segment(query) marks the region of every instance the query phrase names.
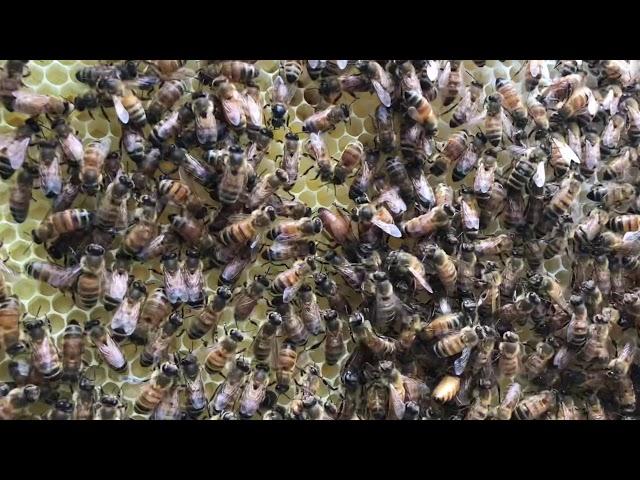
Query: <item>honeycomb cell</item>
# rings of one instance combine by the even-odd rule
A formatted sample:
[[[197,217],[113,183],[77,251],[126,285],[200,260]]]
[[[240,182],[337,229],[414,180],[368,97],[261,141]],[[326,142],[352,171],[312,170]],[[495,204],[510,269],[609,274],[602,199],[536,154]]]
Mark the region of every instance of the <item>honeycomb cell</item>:
[[[53,62],[46,68],[45,73],[47,81],[55,85],[61,85],[67,82],[69,78],[68,69],[64,66],[57,62]]]

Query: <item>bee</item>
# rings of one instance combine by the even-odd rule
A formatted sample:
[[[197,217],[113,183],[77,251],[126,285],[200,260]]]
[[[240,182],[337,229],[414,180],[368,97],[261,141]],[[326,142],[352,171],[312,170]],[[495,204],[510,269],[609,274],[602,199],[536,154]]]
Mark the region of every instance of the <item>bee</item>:
[[[39,94],[24,90],[11,91],[11,96],[6,96],[5,106],[10,111],[24,114],[30,117],[34,117],[45,114],[54,115],[69,115],[74,109],[74,105],[70,101],[49,95]]]
[[[79,378],[78,381],[78,389],[73,398],[75,405],[73,420],[91,420],[93,417],[94,411],[96,407],[96,393],[95,380],[86,376],[86,369]]]
[[[640,144],[640,109],[636,100],[632,97],[623,97],[620,101],[621,110],[626,113],[628,125],[627,134],[631,146],[636,147]]]
[[[537,224],[536,231],[537,234],[542,235],[547,231],[549,226],[554,224],[564,215],[569,211],[576,200],[580,191],[581,182],[573,176],[566,179],[561,183],[560,188],[553,196],[544,210],[542,221]]]
[[[283,189],[288,192],[296,183],[298,176],[298,170],[300,161],[301,147],[299,136],[292,132],[286,132],[284,144],[284,150],[282,156],[282,169],[286,174],[286,181],[284,182]],[[284,174],[280,176],[284,179]]]
[[[603,131],[601,135],[600,148],[601,153],[605,155],[611,155],[616,153],[619,145],[622,132],[626,124],[624,116],[619,113],[614,114],[616,115],[612,115]]]
[[[193,94],[192,108],[195,119],[196,134],[199,142],[205,149],[211,148],[217,140],[218,131],[216,121],[214,114],[214,104],[208,96],[203,94]]]
[[[236,203],[241,193],[244,189],[247,183],[249,172],[246,157],[240,146],[232,146],[229,150],[229,155],[225,163],[225,170],[218,186],[218,196],[220,201],[224,204],[230,205]]]
[[[499,311],[499,316],[502,323],[509,325],[515,323],[521,326],[526,324],[532,313],[541,303],[540,297],[535,292],[529,292],[518,295],[513,302],[502,306]]]
[[[28,119],[24,124],[11,133],[0,135],[0,177],[5,180],[11,177],[15,171],[22,167],[33,135],[40,132],[40,128],[35,120]]]
[[[163,83],[149,104],[146,113],[146,117],[149,124],[154,125],[159,122],[162,117],[167,111],[171,110],[174,106],[182,97],[188,89],[184,81],[179,79],[173,79]]]
[[[585,401],[585,404],[587,412],[587,420],[607,420],[607,416],[597,394],[593,393],[594,394],[589,395]]]
[[[405,91],[403,94],[405,103],[407,107],[407,113],[412,120],[423,126],[426,134],[430,136],[435,136],[437,133],[438,117],[428,99],[419,92],[411,91]]]
[[[339,123],[347,120],[350,116],[349,106],[345,104],[341,104],[339,105],[331,106],[325,109],[315,113],[306,119],[303,124],[303,132],[311,134],[325,132],[334,129]]]
[[[433,208],[428,212],[422,215],[413,218],[401,224],[401,229],[404,234],[410,237],[419,237],[428,236],[439,230],[446,228],[450,222],[450,218],[455,213],[448,203],[444,205],[439,205]]]
[[[137,222],[126,234],[121,244],[121,251],[125,254],[134,258],[138,258],[147,248],[157,232],[157,228],[156,221],[157,217],[156,202],[150,197],[145,195],[140,198],[141,208],[141,214]]]
[[[127,294],[114,313],[110,324],[112,332],[120,338],[129,336],[134,332],[140,316],[141,310],[147,294],[146,288],[142,282],[136,280],[131,285]]]
[[[63,374],[63,366],[59,352],[51,335],[47,331],[43,320],[37,319],[32,320],[25,320],[23,325],[29,337],[29,341],[32,354],[32,365],[47,381],[55,381],[61,378]]]
[[[388,157],[385,162],[386,170],[391,184],[397,186],[403,200],[408,203],[413,203],[414,199],[414,192],[413,185],[404,164],[399,157]]]
[[[535,125],[538,130],[545,131],[549,130],[550,125],[549,120],[546,109],[542,103],[538,100],[536,96],[532,94],[528,96],[527,103],[527,110],[529,115],[533,120]]]
[[[489,415],[492,399],[492,392],[491,388],[482,388],[478,390],[477,395],[473,403],[467,411],[465,416],[465,420],[477,420],[475,421],[485,420]]]
[[[461,61],[454,60],[448,61],[444,70],[438,79],[438,83],[443,100],[443,106],[448,106],[459,96],[464,86],[462,79],[463,67]]]
[[[253,240],[254,244],[257,242],[256,237],[264,231],[268,229],[276,217],[274,208],[270,206],[265,206],[259,210],[255,210],[248,216],[242,218],[234,223],[234,219],[230,219],[231,224],[226,227],[219,233],[218,237],[223,246],[228,246],[236,245],[239,246],[244,245]]]
[[[120,400],[119,396],[108,394],[102,392],[98,400],[95,405],[95,411],[92,417],[93,420],[111,421],[124,420],[126,419],[126,407]]]
[[[508,234],[501,234],[493,237],[481,240],[477,240],[475,243],[475,252],[479,257],[492,256],[499,256],[508,252],[511,252],[513,247],[513,240]]]
[[[82,367],[82,358],[84,351],[84,332],[82,328],[76,320],[71,319],[63,331],[61,352],[62,362],[62,379],[74,383],[77,381]]]
[[[280,187],[288,184],[289,182],[288,174],[285,170],[278,168],[273,173],[269,173],[262,177],[256,185],[249,196],[249,200],[246,207],[253,210],[262,206]]]
[[[277,312],[281,315],[283,328],[286,338],[298,345],[306,344],[309,334],[300,316],[295,312],[290,303],[285,303],[277,298],[270,303],[276,307]]]
[[[461,382],[459,377],[455,376],[445,375],[439,382],[433,390],[432,397],[437,403],[447,403],[455,398],[459,391]]]
[[[287,84],[281,75],[276,75],[273,81],[273,85],[270,96],[271,102],[271,118],[270,122],[274,129],[281,128],[287,123],[288,125],[288,110],[290,102],[295,93],[296,89],[295,85],[291,83]]]
[[[276,215],[297,220],[303,217],[310,217],[312,213],[311,208],[299,200],[292,200],[288,201],[278,201],[271,205],[275,208]]]
[[[124,82],[118,78],[110,77],[104,77],[97,81],[97,93],[103,93],[110,96],[114,106],[118,118],[124,125],[131,123],[132,127],[142,131],[147,122],[146,113],[142,103],[132,91],[127,89]]]
[[[28,215],[32,197],[33,182],[38,172],[36,168],[28,164],[20,169],[17,177],[16,184],[11,187],[9,194],[9,207],[12,217],[16,223],[24,223]]]
[[[475,120],[475,117],[484,98],[483,85],[475,80],[474,79],[464,93],[462,98],[455,107],[455,109],[449,122],[450,128],[456,128],[466,124]]]
[[[501,143],[503,131],[502,128],[503,123],[502,118],[502,97],[498,92],[487,97],[486,115],[484,121],[484,130],[487,141],[494,147],[499,147]]]
[[[279,273],[274,279],[271,286],[272,292],[277,295],[283,295],[283,301],[286,303],[290,302],[302,285],[305,277],[315,270],[315,258],[310,256],[303,259],[296,260],[291,268]]]
[[[277,351],[274,362],[275,363],[276,379],[276,392],[281,393],[285,393],[289,390],[295,371],[298,356],[295,345],[292,341],[285,340]]]
[[[162,271],[165,293],[171,304],[175,305],[183,302],[187,302],[189,298],[181,264],[180,263],[177,253],[174,252],[163,255],[162,260]]]
[[[318,215],[323,224],[324,231],[326,232],[331,239],[340,244],[349,244],[356,241],[355,237],[351,228],[351,223],[350,218],[344,215],[339,210],[335,213],[328,209],[323,207],[318,209]]]
[[[551,277],[540,274],[536,274],[529,278],[529,283],[534,290],[545,295],[554,303],[567,313],[570,312],[569,306],[565,299],[563,290],[560,284]]]
[[[480,154],[486,142],[486,138],[482,133],[478,133],[471,141],[464,152],[456,163],[452,175],[453,181],[462,181],[467,175],[476,165]]]
[[[134,185],[127,176],[123,175],[116,180],[110,183],[98,206],[95,216],[94,221],[96,227],[106,232],[113,232],[122,230],[128,226],[128,217],[127,202],[130,190]]]
[[[339,163],[335,167],[333,171],[333,183],[341,185],[346,181],[347,176],[361,164],[364,157],[364,147],[361,142],[357,141],[356,142],[352,142],[347,145],[342,153]]]
[[[268,278],[264,275],[256,275],[253,281],[250,282],[236,297],[234,305],[234,318],[236,322],[246,320],[253,312],[258,302],[270,285]]]
[[[206,212],[203,210],[195,215],[170,215],[169,218],[172,230],[185,242],[190,246],[197,246],[202,239],[205,226],[203,216]]]
[[[605,184],[595,184],[587,194],[587,198],[595,202],[600,202],[606,207],[611,208],[615,208],[628,203],[634,198],[636,194],[635,187],[629,183],[609,183]]]
[[[395,149],[396,143],[396,137],[393,119],[392,110],[381,103],[376,109],[374,118],[376,130],[375,144],[384,153],[390,153]]]
[[[223,118],[230,127],[236,130],[244,130],[247,124],[247,120],[244,108],[245,101],[233,83],[222,77],[222,79],[216,79],[214,82],[215,93],[222,106],[222,110]]]
[[[326,333],[324,350],[325,356],[325,360],[328,365],[336,365],[346,352],[346,348],[342,331],[343,329],[343,325],[336,311],[332,310],[327,310],[321,313],[326,326]]]
[[[326,298],[331,309],[335,310],[340,313],[345,313],[349,314],[351,311],[351,307],[349,303],[338,287],[335,281],[325,273],[315,272],[313,276],[318,294]]]
[[[253,417],[265,400],[267,393],[267,388],[269,380],[269,366],[262,363],[258,363],[245,384],[239,400],[239,414],[241,418],[248,419]]]
[[[217,289],[213,299],[207,305],[200,315],[195,317],[187,330],[187,334],[192,341],[203,337],[211,330],[215,333],[220,317],[220,315],[231,298],[232,294],[228,287],[222,286]]]
[[[378,357],[386,357],[394,354],[397,348],[395,339],[390,338],[377,335],[373,330],[369,322],[364,320],[364,316],[359,312],[355,312],[349,319],[349,325],[355,341],[365,347],[372,353]]]
[[[386,107],[390,107],[392,102],[392,96],[395,86],[392,76],[377,62],[373,61],[356,61],[356,67],[369,81],[374,91],[382,104]]]
[[[477,171],[473,187],[474,192],[479,202],[490,199],[492,186],[494,185],[495,173],[497,167],[496,158],[493,151],[486,150],[483,156],[479,159]]]
[[[495,82],[496,89],[501,96],[502,105],[513,117],[515,125],[519,128],[524,128],[527,123],[527,112],[521,98],[512,82],[504,78],[498,77]]]
[[[247,136],[252,142],[256,142],[258,140],[260,130],[264,127],[262,98],[260,89],[260,87],[253,83],[248,84],[243,93],[245,115],[247,118]]]
[[[273,261],[283,261],[291,259],[295,259],[316,254],[316,245],[314,241],[300,240],[292,240],[294,241],[276,242],[265,251],[263,251],[262,256],[265,260]]]
[[[234,363],[224,382],[221,383],[216,390],[210,404],[210,408],[213,413],[219,413],[235,404],[241,393],[248,375],[251,370],[250,364],[243,358],[239,356]]]
[[[609,263],[608,258],[604,255],[599,255],[594,258],[594,269],[593,274],[598,288],[603,296],[608,297],[611,291],[611,273],[609,269]]]
[[[544,390],[536,394],[528,396],[520,400],[514,412],[516,417],[521,420],[532,420],[537,419],[556,406],[556,394],[553,392],[548,390]]]
[[[301,76],[304,70],[302,62],[298,60],[286,60],[281,62],[280,69],[282,77],[290,84],[294,84],[299,82]]]
[[[243,341],[244,337],[238,330],[232,329],[229,334],[220,339],[209,351],[204,364],[205,368],[209,374],[213,374],[221,372],[224,368],[237,349],[239,343]]]
[[[388,254],[386,261],[388,261],[389,271],[402,277],[410,276],[423,288],[432,294],[432,289],[427,280],[424,266],[418,258],[409,253],[401,251],[393,251]]]
[[[317,299],[313,291],[309,285],[304,284],[299,288],[300,308],[300,317],[307,331],[313,335],[317,335],[323,332],[321,321],[322,314],[317,303]]]
[[[612,231],[616,232],[620,232],[624,233],[633,231],[640,230],[640,215],[632,214],[626,214],[624,215],[619,215],[611,217],[608,222],[607,225]]]
[[[93,320],[85,323],[85,330],[89,332],[89,336],[92,342],[97,349],[104,362],[114,371],[120,373],[125,371],[128,365],[127,361],[122,351],[118,345],[113,339],[105,327],[100,324],[98,320]]]
[[[468,148],[469,136],[466,131],[462,130],[463,131],[456,132],[449,137],[440,155],[437,155],[435,160],[431,167],[431,174],[438,176],[446,172],[451,164],[456,164],[460,159]]]
[[[461,312],[457,313],[452,313],[442,314],[432,319],[428,324],[424,325],[418,333],[418,337],[425,342],[438,338],[440,338],[451,333],[458,331],[466,325],[466,316]]]
[[[632,77],[631,66],[628,61],[618,60],[604,60],[600,65],[600,72],[601,76],[598,83],[603,83],[607,82],[614,83],[619,83],[622,85],[628,85]]]
[[[70,420],[72,419],[75,406],[72,402],[66,399],[60,399],[55,402],[53,409],[48,412],[46,419],[49,420]]]
[[[155,330],[153,336],[145,346],[140,356],[140,366],[147,367],[154,365],[159,364],[167,358],[168,354],[168,350],[178,330],[183,324],[183,317],[178,313],[174,311],[162,325],[160,329]]]
[[[283,320],[281,315],[276,312],[271,312],[267,315],[267,319],[260,326],[254,338],[252,349],[255,359],[261,362],[265,361],[270,357],[273,346],[274,339]]]
[[[474,327],[467,326],[454,333],[446,336],[437,341],[433,348],[433,350],[437,356],[441,358],[453,356],[459,354],[466,348],[472,348],[477,344],[479,339]]]
[[[90,195],[95,195],[103,178],[102,173],[103,166],[111,145],[111,141],[108,137],[98,141],[92,141],[85,147],[83,156],[80,162],[80,176],[82,183],[82,187],[83,191]]]
[[[166,142],[168,142],[171,138],[178,137],[188,124],[194,120],[195,116],[194,110],[184,107],[174,111],[170,111],[155,123],[148,138],[152,145],[159,148]]]
[[[0,419],[5,420],[12,420],[19,419],[24,411],[31,405],[35,403],[39,400],[41,391],[39,387],[32,384],[17,387],[11,390],[4,396],[0,398]]]
[[[574,90],[558,111],[558,115],[565,121],[580,115],[585,109],[592,118],[598,112],[598,105],[597,101],[594,97],[592,91],[588,87],[584,86]]]
[[[139,414],[150,414],[174,389],[179,373],[179,369],[174,363],[168,362],[164,362],[152,375],[150,381],[142,387],[134,403],[134,411]]]
[[[162,321],[168,317],[172,310],[172,306],[165,292],[165,288],[156,288],[147,298],[144,304],[141,312],[140,319],[133,334],[130,337],[141,343],[147,343],[147,336],[149,332],[155,331]]]
[[[522,367],[521,362],[521,357],[522,353],[519,336],[515,333],[510,331],[506,331],[503,336],[503,341],[498,345],[500,356],[498,363],[498,367],[501,377],[513,380],[519,373]]]

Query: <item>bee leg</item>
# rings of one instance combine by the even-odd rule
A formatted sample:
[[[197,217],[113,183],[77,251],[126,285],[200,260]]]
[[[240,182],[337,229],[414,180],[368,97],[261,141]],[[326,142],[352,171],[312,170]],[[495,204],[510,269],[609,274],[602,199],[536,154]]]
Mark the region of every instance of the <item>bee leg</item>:
[[[304,176],[308,174],[315,166],[315,165],[316,164],[312,165],[300,176]]]
[[[107,121],[111,121],[110,120],[103,106],[101,105],[100,107],[102,114]]]

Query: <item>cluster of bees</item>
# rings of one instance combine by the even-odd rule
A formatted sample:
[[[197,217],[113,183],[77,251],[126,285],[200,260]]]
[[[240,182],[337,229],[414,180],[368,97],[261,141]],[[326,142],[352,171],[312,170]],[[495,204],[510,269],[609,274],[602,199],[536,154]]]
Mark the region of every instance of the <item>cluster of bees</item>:
[[[638,171],[640,77],[633,62],[613,60],[524,61],[520,70],[486,83],[473,76],[492,68],[486,61],[428,60],[282,60],[272,78],[253,62],[200,60],[191,68],[182,60],[102,62],[74,73],[87,91],[71,100],[35,93],[24,85],[30,61],[10,60],[0,72],[0,98],[5,109],[24,115],[23,125],[0,137],[0,175],[10,187],[9,210],[17,225],[28,219],[34,187],[51,203],[48,214],[30,233],[32,243],[44,246],[50,259],[30,261],[17,273],[8,259],[0,264],[0,351],[9,357],[9,376],[0,387],[0,419],[34,418],[29,409],[36,403],[47,405],[45,419],[125,419],[133,415],[156,419],[344,419],[601,419],[636,418],[636,329],[640,324],[640,205]],[[83,323],[67,317],[59,343],[53,339],[47,316],[28,315],[9,285],[22,274],[65,292],[82,311],[102,305],[109,315]],[[354,100],[369,97],[375,134],[372,141],[353,140],[333,159],[326,142],[333,129],[351,121]],[[121,133],[117,146],[107,137],[82,143],[69,123],[79,110],[120,123]],[[89,350],[123,382],[138,385],[133,403],[97,385],[85,353]],[[315,177],[337,196],[330,208],[308,206],[291,190]],[[290,126],[291,100],[302,87],[315,110],[295,133]],[[131,361],[122,351],[128,343],[140,348],[139,364],[149,372],[143,380],[127,376]],[[544,266],[556,258],[572,273],[568,284],[561,284]],[[131,273],[136,264],[154,270],[162,282],[154,288]],[[272,172],[262,163],[276,143],[283,144]],[[208,396],[204,379],[215,379],[218,388]],[[326,379],[323,370],[340,368],[335,382]],[[207,288],[211,275],[218,275],[218,289]],[[340,191],[348,192],[348,205],[337,200]],[[261,272],[241,283],[246,270]],[[256,306],[263,301],[269,306],[264,316]],[[322,367],[311,360],[311,354],[322,357]]]

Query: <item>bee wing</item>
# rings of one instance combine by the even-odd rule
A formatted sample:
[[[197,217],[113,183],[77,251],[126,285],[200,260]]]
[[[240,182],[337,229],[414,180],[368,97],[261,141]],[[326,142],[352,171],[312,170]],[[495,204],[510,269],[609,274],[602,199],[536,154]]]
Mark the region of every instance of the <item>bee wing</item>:
[[[53,275],[47,283],[55,288],[63,289],[70,288],[73,284],[81,272],[82,268],[80,264],[69,268],[61,272],[60,275]]]
[[[321,61],[319,60],[307,60],[308,65],[313,69],[317,68],[320,64]]]
[[[126,293],[128,286],[128,274],[125,272],[120,273],[114,272],[110,275],[106,275],[107,290],[110,296],[116,299],[122,300]]]
[[[380,218],[376,215],[372,218],[371,222],[383,231],[388,234],[396,238],[401,238],[402,234],[398,227],[393,223],[389,223],[385,222]]]
[[[405,405],[404,400],[394,386],[395,385],[389,385],[389,403],[388,407],[389,409],[390,419],[400,420],[404,417],[405,409],[406,409]]]
[[[348,65],[349,60],[336,60],[335,62],[339,69],[344,70]]]
[[[105,344],[98,345],[98,349],[105,359],[108,364],[113,366],[118,367],[122,366],[126,361],[122,352],[118,345],[114,341],[110,336],[108,336]]]
[[[399,215],[403,213],[407,210],[407,206],[403,199],[399,196],[397,189],[393,188],[390,188],[383,191],[376,200],[376,204],[380,204],[385,203],[390,211],[395,214]]]
[[[78,162],[82,159],[83,155],[83,146],[81,141],[73,134],[69,134],[63,141],[66,148],[76,162]]]
[[[138,88],[142,90],[150,90],[160,83],[160,78],[154,75],[144,75],[132,80],[126,80],[122,83],[131,88]]]
[[[431,82],[435,82],[438,78],[439,70],[439,66],[437,61],[433,60],[427,60],[426,71],[427,73],[427,77]]]
[[[371,83],[376,94],[383,105],[387,107],[391,107],[391,97],[387,90],[383,87],[381,83],[374,79],[371,79]]]
[[[477,115],[476,116],[469,119],[465,124],[469,127],[474,126],[479,124],[484,120],[486,116],[486,112],[482,111]]]
[[[632,231],[630,232],[626,232],[623,236],[623,242],[634,242],[640,240],[640,231]]]
[[[477,213],[471,208],[467,202],[463,201],[461,204],[464,222],[466,227],[472,229],[479,229],[479,217]]]
[[[502,123],[505,135],[509,138],[512,138],[514,133],[514,129],[513,124],[511,120],[507,114],[506,114],[504,109],[501,111]]]
[[[263,109],[255,98],[247,93],[244,97],[247,112],[248,122],[254,125],[263,125]]]
[[[31,138],[25,138],[23,139],[16,140],[10,143],[5,147],[0,148],[0,153],[4,156],[9,159],[11,166],[14,170],[19,168],[23,165],[30,139]]]
[[[541,72],[541,70],[540,61],[536,60],[531,60],[533,61],[529,61],[529,63],[528,67],[532,77],[537,77]]]
[[[4,277],[7,282],[13,282],[18,280],[18,272],[17,272],[7,265],[5,261],[0,260],[0,272]]]
[[[543,162],[538,162],[538,164],[535,172],[533,178],[534,184],[538,187],[543,187],[545,184],[545,163]]]
[[[451,65],[450,61],[447,61],[443,70],[438,79],[438,86],[441,90],[442,89],[447,85],[451,70]]]
[[[47,106],[51,98],[47,95],[38,94],[31,92],[23,90],[19,90],[12,92],[13,97],[22,102],[29,104],[30,108],[36,110],[40,110]]]
[[[129,121],[129,113],[124,107],[119,97],[115,95],[112,95],[113,104],[118,118],[123,124],[127,124]]]
[[[293,232],[289,233],[281,233],[274,239],[276,243],[274,243],[274,247],[278,243],[285,243],[299,238],[299,234],[295,233],[296,232]]]
[[[259,250],[259,248],[258,247],[262,245],[261,234],[257,234],[255,239],[253,241],[249,246],[251,257],[253,257],[256,251],[256,249]]]
[[[429,293],[434,293],[432,288],[426,279],[423,272],[418,269],[414,267],[410,266],[408,269],[416,281]]]
[[[299,281],[293,285],[289,287],[286,288],[283,293],[283,302],[288,303],[295,298],[296,295],[302,284],[302,283],[303,282]]]
[[[590,89],[587,89],[587,94],[589,98],[588,99],[587,110],[592,117],[597,114],[599,107],[598,103],[595,97]],[[611,103],[610,112],[613,116],[617,112],[618,108],[619,97],[614,97]]]
[[[553,141],[560,152],[561,156],[574,162],[580,164],[580,159],[575,153],[564,141],[554,137]]]
[[[242,119],[241,110],[238,105],[235,99],[223,99],[222,102],[223,110],[226,118],[232,126],[236,126],[240,125]]]
[[[471,355],[472,347],[465,347],[462,352],[460,356],[454,361],[454,371],[455,375],[461,375],[464,371],[467,365]]]

